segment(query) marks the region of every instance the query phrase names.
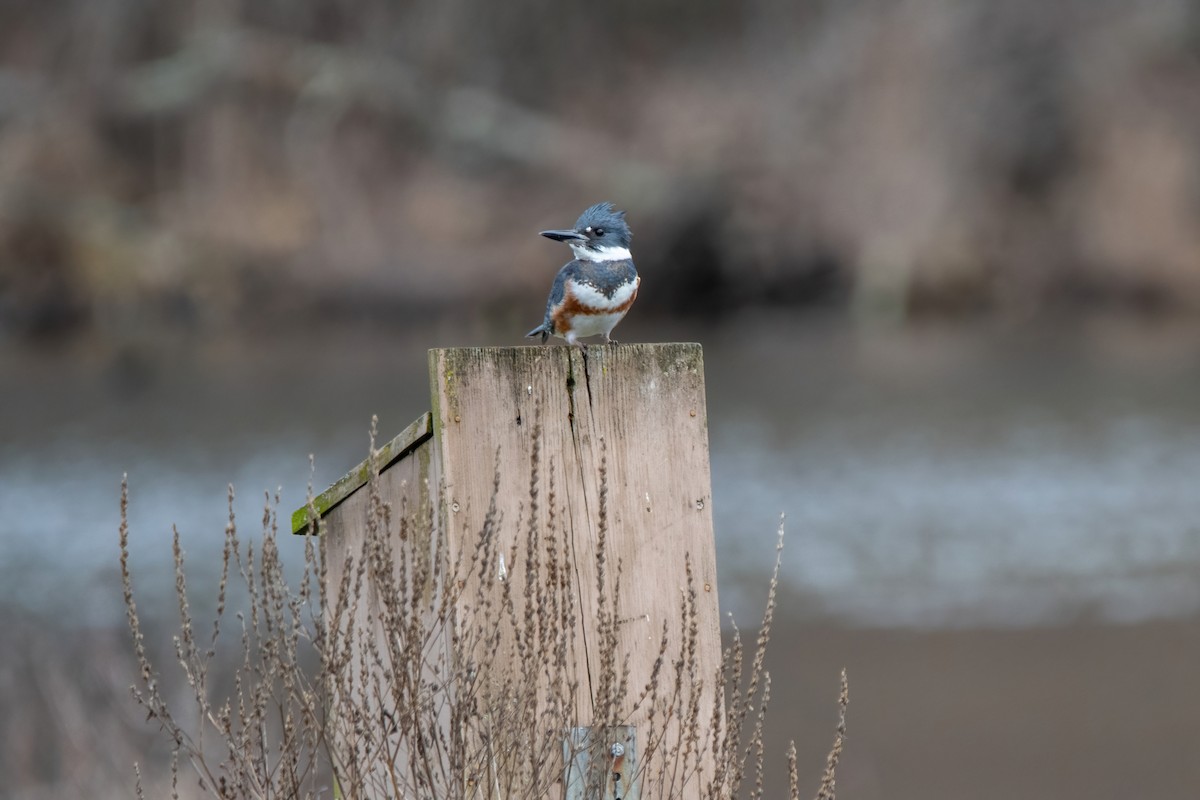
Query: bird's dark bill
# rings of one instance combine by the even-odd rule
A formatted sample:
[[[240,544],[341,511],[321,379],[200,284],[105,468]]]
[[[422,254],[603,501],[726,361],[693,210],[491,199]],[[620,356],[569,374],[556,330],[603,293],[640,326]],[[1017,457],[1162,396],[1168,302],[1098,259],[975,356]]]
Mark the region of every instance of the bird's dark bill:
[[[547,230],[540,233],[543,236],[558,241],[566,242],[577,241],[587,241],[587,237],[573,230]]]

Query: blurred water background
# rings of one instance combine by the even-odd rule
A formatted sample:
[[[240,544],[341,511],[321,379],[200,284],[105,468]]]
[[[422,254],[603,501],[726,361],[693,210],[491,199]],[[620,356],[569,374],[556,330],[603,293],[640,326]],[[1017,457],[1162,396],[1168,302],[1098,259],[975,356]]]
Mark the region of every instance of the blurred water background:
[[[433,346],[521,344],[566,253],[535,232],[570,224],[583,206],[605,198],[628,210],[643,290],[618,339],[701,342],[705,347],[721,603],[747,629],[760,614],[780,513],[788,515],[781,610],[770,667],[780,676],[772,715],[773,789],[787,786],[781,751],[795,737],[813,789],[833,731],[837,668],[851,671],[851,736],[839,782],[844,797],[1194,797],[1200,789],[1200,694],[1200,246],[1200,4],[1184,0],[1063,2],[623,3],[578,10],[551,4],[273,2],[106,0],[42,3],[13,0],[0,6],[0,600],[6,646],[0,653],[0,798],[131,796],[133,760],[160,776],[166,751],[125,695],[133,679],[115,563],[119,480],[127,472],[142,615],[165,632],[172,614],[170,528],[179,526],[199,592],[216,578],[229,482],[244,533],[258,528],[267,492],[288,512],[364,457],[371,414],[387,439],[429,406],[424,354]]]

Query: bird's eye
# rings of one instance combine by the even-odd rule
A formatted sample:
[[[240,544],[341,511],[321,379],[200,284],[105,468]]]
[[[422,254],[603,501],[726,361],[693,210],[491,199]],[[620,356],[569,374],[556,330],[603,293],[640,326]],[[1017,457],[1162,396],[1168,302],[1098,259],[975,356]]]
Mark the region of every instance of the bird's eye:
[[[603,236],[605,232],[603,228],[595,228],[594,232],[596,236]]]

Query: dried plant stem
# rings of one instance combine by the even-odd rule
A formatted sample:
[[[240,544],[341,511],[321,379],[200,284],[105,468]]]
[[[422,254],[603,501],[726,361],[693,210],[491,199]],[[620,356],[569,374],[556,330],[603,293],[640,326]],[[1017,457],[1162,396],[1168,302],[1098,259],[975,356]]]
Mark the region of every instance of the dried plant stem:
[[[843,749],[846,732],[846,713],[849,701],[848,679],[844,668],[840,677],[840,688],[838,704],[839,714],[834,742],[828,755],[825,768],[817,795],[817,800],[836,800],[836,771]]]
[[[497,470],[491,502],[472,541],[453,549],[434,509],[446,505],[440,487],[426,487],[436,499],[418,509],[389,503],[383,495],[372,421],[364,539],[353,548],[331,543],[309,498],[311,526],[303,542],[303,567],[297,587],[288,584],[278,541],[278,494],[265,496],[260,537],[245,543],[239,538],[232,486],[211,636],[199,643],[189,595],[186,556],[178,530],[172,539],[179,628],[174,640],[176,660],[190,688],[191,712],[174,712],[168,705],[146,651],[129,565],[128,486],[122,482],[120,544],[122,585],[140,682],[132,694],[170,739],[175,757],[191,765],[204,792],[216,798],[328,797],[332,787],[343,797],[497,798],[541,798],[557,794],[564,781],[583,780],[598,791],[610,777],[608,751],[591,753],[589,774],[572,777],[571,729],[582,725],[604,730],[637,720],[638,768],[633,778],[645,798],[703,797],[724,800],[738,796],[748,759],[753,758],[754,798],[763,796],[765,725],[771,683],[764,667],[780,570],[779,553],[769,585],[767,603],[743,687],[743,645],[737,629],[716,673],[702,675],[698,581],[690,557],[681,565],[685,576],[675,623],[664,621],[647,683],[630,687],[629,654],[622,653],[621,562],[609,563],[609,465],[602,440],[594,565],[595,612],[590,619],[582,615],[574,548],[556,492],[554,465],[542,459],[540,426],[534,424],[527,501],[515,526],[502,519],[495,500],[502,484]],[[210,666],[231,636],[239,657],[229,693],[217,697]],[[842,750],[848,693],[843,673],[839,728],[817,798],[833,798],[835,769]],[[579,666],[585,641],[596,649],[590,673]],[[794,746],[788,753],[792,798],[798,779]],[[584,696],[591,712],[581,719]]]

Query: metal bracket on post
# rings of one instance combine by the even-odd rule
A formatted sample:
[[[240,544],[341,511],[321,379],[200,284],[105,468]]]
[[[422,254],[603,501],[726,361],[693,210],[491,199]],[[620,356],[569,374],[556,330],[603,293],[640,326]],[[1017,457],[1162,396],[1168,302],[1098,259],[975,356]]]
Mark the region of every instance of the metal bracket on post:
[[[639,800],[640,787],[634,785],[637,767],[636,735],[634,726],[595,727],[573,727],[564,743],[564,777],[565,791],[564,800]]]

